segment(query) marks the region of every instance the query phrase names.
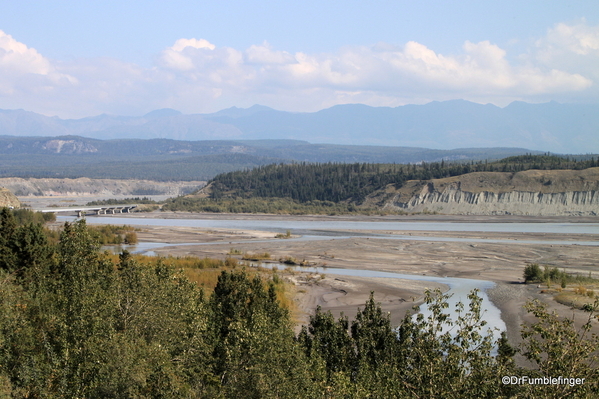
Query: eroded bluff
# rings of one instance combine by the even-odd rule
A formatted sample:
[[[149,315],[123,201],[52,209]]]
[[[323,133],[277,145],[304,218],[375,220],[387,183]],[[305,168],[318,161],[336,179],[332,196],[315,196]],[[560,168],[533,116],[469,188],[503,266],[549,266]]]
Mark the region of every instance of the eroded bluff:
[[[372,195],[367,201],[390,210],[402,210],[408,212],[434,212],[448,214],[498,215],[503,214],[551,216],[562,215],[599,215],[599,168],[590,168],[583,170],[555,170],[551,171],[539,170],[531,170],[515,173],[493,172],[478,172],[460,176],[422,181],[409,181],[399,189],[389,186],[383,191]]]

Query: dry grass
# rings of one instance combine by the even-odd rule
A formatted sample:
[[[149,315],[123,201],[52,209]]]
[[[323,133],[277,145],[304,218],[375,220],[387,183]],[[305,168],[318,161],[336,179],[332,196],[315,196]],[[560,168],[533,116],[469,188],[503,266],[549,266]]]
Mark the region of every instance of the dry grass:
[[[141,255],[131,255],[131,257],[141,265],[152,267],[161,262],[173,268],[182,270],[184,275],[192,282],[203,288],[208,297],[212,293],[218,282],[219,275],[224,271],[230,271],[242,267],[246,272],[250,279],[257,275],[263,280],[265,289],[268,289],[268,282],[272,280],[280,305],[289,310],[292,320],[296,318],[294,315],[298,312],[293,297],[295,293],[293,285],[289,283],[279,274],[279,270],[275,268],[271,269],[262,267],[252,268],[234,258],[228,257],[224,260],[209,258],[200,258],[191,256],[181,257],[160,257]],[[119,262],[119,255],[106,251],[103,255],[106,259],[111,261],[116,267]]]
[[[203,269],[187,268],[183,269],[184,274],[190,281],[195,283],[199,286],[202,287],[207,295],[211,294],[216,286],[218,281],[218,278],[222,271],[227,270],[233,270],[230,268],[224,268],[212,269]]]
[[[594,300],[593,298],[585,294],[583,295],[570,291],[565,291],[554,296],[554,298],[557,302],[567,306],[570,306],[578,309],[582,309],[586,305],[593,304]]]
[[[254,261],[267,260],[271,259],[271,254],[267,252],[263,252],[265,253],[258,253],[254,254],[250,253],[246,253],[242,256],[242,260]]]

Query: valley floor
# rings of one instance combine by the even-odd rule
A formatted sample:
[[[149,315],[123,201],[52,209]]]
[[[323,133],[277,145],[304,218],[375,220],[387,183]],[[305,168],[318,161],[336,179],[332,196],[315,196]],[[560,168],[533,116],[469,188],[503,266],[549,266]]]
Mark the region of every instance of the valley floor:
[[[403,231],[386,233],[410,235],[459,237],[489,240],[476,242],[456,242],[399,240],[369,237],[335,238],[316,241],[297,241],[274,238],[275,232],[231,229],[204,229],[193,227],[152,227],[144,226],[138,236],[140,242],[189,243],[207,243],[202,245],[183,245],[159,248],[154,251],[160,255],[209,257],[224,258],[234,251],[238,253],[269,253],[273,260],[290,257],[309,264],[334,268],[367,269],[419,275],[468,278],[493,281],[497,286],[488,292],[491,299],[500,309],[508,330],[508,336],[513,343],[520,342],[520,323],[531,320],[522,307],[530,299],[537,298],[548,304],[549,308],[562,316],[574,317],[577,325],[583,324],[588,317],[587,313],[559,304],[552,299],[553,295],[535,284],[523,284],[523,270],[527,263],[536,263],[586,275],[590,272],[599,276],[599,246],[564,245],[565,240],[599,241],[599,236],[589,235],[481,233]],[[425,288],[445,288],[439,284],[422,281],[378,278],[362,278],[328,275],[303,276],[298,274],[288,274],[287,278],[295,284],[295,301],[301,311],[296,318],[298,325],[305,324],[316,307],[320,306],[336,315],[343,313],[351,318],[359,307],[364,305],[371,291],[375,291],[375,298],[391,316],[392,324],[397,325],[409,309],[420,303]],[[137,218],[225,219],[285,219],[291,228],[295,220],[365,220],[399,218],[392,217],[343,216],[339,217],[313,216],[226,215],[155,212],[129,215],[133,226]],[[516,216],[498,217],[454,216],[431,215],[426,216],[400,217],[404,220],[493,222],[598,222],[597,218],[521,217]],[[542,244],[524,243],[532,240],[550,241]],[[596,321],[593,332],[599,333],[599,326]],[[101,218],[110,223],[110,216]],[[505,240],[499,243],[490,240]]]

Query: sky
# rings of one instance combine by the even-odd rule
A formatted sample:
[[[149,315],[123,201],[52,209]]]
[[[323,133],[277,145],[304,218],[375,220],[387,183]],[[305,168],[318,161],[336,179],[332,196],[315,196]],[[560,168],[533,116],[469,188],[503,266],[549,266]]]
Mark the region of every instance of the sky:
[[[339,104],[354,103],[391,107],[457,99],[505,106],[513,101],[599,104],[599,5],[596,0],[458,1],[425,0],[263,1],[126,1],[0,0],[0,109],[22,109],[60,118],[79,118],[103,114],[138,116],[159,108],[173,108],[185,113],[208,113],[234,106],[245,108],[259,104],[286,111],[312,112]]]

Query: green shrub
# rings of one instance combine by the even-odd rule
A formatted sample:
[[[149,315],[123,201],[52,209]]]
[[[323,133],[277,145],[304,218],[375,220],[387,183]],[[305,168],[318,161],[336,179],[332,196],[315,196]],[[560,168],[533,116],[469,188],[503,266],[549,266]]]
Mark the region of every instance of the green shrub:
[[[524,281],[525,283],[534,282],[539,282],[543,280],[544,274],[538,264],[534,263],[536,264],[530,264],[525,267],[523,275],[524,277]]]

